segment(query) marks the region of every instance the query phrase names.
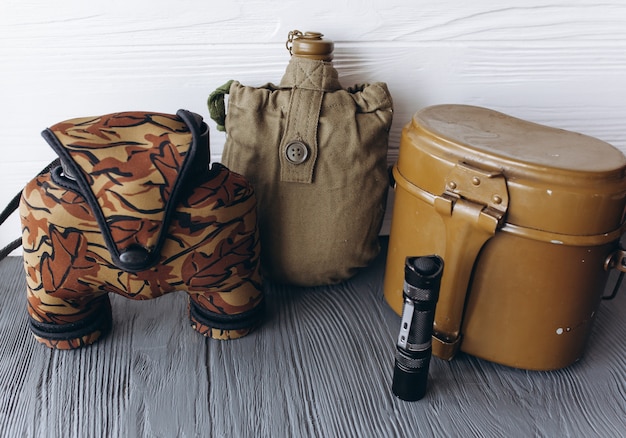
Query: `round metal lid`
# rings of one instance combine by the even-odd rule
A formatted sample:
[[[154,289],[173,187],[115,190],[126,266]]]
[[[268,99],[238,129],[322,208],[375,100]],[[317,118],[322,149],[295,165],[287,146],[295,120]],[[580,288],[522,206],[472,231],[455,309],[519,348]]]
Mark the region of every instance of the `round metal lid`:
[[[309,31],[302,33],[298,31],[293,31],[289,36],[287,44],[288,49],[292,55],[304,58],[326,61],[331,61],[333,58],[334,42],[327,39],[323,39],[323,34],[318,32],[309,32]]]
[[[470,180],[468,196],[475,192],[478,199],[507,199],[506,220],[508,224],[534,229],[573,235],[589,235],[616,231],[623,226],[626,201],[626,158],[622,152],[608,143],[586,135],[537,124],[481,107],[451,104],[427,107],[417,113],[403,129],[397,166],[398,173],[414,186],[437,197],[448,191],[464,197],[464,192],[452,188],[460,174],[469,169],[478,169],[486,175],[502,175],[506,181],[506,194],[487,192],[494,188],[482,183],[474,190]]]
[[[626,165],[626,158],[622,152],[606,142],[586,135],[533,123],[485,108],[466,105],[438,105],[423,109],[414,116],[414,120],[425,129],[455,144],[489,154],[504,160],[518,163],[577,172],[611,172]]]

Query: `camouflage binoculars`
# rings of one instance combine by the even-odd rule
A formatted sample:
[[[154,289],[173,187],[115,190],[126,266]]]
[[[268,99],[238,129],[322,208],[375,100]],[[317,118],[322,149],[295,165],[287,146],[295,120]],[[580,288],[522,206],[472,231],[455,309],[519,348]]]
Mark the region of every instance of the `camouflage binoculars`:
[[[93,343],[111,328],[111,307],[108,293],[114,293],[135,300],[151,299],[175,291],[186,291],[189,297],[189,315],[194,330],[212,338],[231,339],[243,336],[257,326],[262,315],[262,296],[255,194],[247,180],[219,164],[209,165],[209,146],[208,127],[199,115],[181,109],[176,115],[140,112],[129,112],[68,120],[45,130],[42,135],[59,156],[59,164],[30,181],[22,192],[20,211],[30,326],[37,340],[52,348],[72,349]]]

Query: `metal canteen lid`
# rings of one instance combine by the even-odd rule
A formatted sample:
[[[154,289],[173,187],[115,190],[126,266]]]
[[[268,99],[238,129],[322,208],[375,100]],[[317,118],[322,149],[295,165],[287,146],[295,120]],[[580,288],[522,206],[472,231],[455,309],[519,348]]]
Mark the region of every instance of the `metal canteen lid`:
[[[289,33],[286,46],[291,55],[303,58],[325,61],[332,61],[333,57],[334,44],[333,41],[323,39],[323,34],[318,32],[312,32],[308,31],[303,33],[297,30],[294,30]]]

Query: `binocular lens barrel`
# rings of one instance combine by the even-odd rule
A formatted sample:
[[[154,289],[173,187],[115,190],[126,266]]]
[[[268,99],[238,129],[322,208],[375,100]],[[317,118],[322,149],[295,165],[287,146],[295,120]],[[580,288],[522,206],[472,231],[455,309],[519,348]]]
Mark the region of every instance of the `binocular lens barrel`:
[[[417,257],[407,257],[405,263],[404,302],[401,326],[397,342],[392,388],[393,393],[402,400],[413,401],[423,398],[426,392],[430,360],[432,353],[432,335],[435,310],[439,295],[440,286],[444,263],[440,256],[434,255]]]

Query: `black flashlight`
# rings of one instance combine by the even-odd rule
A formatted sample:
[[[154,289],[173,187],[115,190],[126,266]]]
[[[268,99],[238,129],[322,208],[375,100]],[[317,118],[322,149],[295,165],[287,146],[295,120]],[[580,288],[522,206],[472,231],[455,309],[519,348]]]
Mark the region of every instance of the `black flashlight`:
[[[444,264],[443,260],[437,255],[415,257],[407,257],[405,264],[405,278],[403,292],[404,301],[401,326],[397,342],[392,388],[394,394],[402,400],[415,401],[423,398],[426,392],[430,360],[432,353],[432,335],[435,310],[438,299]]]

